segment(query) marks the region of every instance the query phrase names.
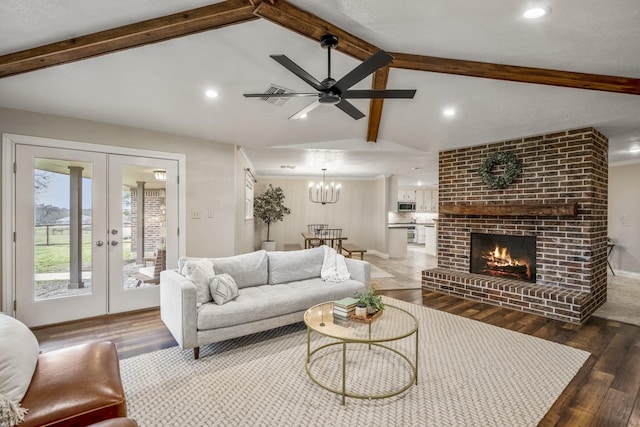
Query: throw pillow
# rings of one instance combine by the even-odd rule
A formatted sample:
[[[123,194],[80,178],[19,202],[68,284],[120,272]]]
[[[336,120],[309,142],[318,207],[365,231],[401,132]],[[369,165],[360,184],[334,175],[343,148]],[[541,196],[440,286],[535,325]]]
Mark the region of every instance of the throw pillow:
[[[228,274],[225,273],[217,275],[210,281],[210,292],[215,303],[219,305],[225,304],[227,302],[232,300],[238,296],[239,292],[238,287],[233,277]]]
[[[213,263],[215,270],[218,274],[226,273],[232,276],[240,289],[247,287],[263,285],[267,283],[268,277],[268,263],[267,252],[263,250],[224,258],[216,258],[210,259]]]
[[[276,252],[268,252],[268,280],[269,284],[278,284],[309,279],[320,276],[324,255],[323,247],[296,251]]]
[[[24,419],[27,410],[19,406],[29,386],[38,361],[39,347],[36,337],[24,324],[10,316],[0,313],[0,361],[0,425],[16,425]]]
[[[211,280],[215,275],[214,267],[210,260],[204,260],[198,261],[187,261],[184,266],[183,270],[184,276],[195,284],[197,294],[196,295],[196,299],[197,307],[211,300],[211,295],[209,289],[209,284]]]

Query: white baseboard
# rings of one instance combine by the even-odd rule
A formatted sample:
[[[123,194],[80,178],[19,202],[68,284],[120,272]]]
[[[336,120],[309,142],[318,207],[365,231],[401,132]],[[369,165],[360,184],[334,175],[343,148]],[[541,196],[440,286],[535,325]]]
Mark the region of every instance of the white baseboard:
[[[621,270],[615,270],[614,268],[615,274],[616,276],[640,280],[640,273]]]

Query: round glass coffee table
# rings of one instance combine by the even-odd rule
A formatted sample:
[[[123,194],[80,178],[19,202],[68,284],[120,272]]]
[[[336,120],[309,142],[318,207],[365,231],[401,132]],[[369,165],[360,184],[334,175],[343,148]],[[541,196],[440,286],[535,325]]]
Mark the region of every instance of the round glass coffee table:
[[[356,321],[351,319],[345,320],[333,316],[333,302],[327,302],[310,307],[304,314],[304,321],[307,327],[307,354],[305,362],[305,368],[310,379],[319,386],[331,392],[342,396],[342,402],[344,406],[346,397],[365,399],[380,399],[397,395],[407,390],[413,385],[417,385],[418,373],[418,323],[415,317],[407,311],[391,305],[385,304],[385,308],[381,316],[369,323]],[[394,353],[406,364],[410,374],[408,382],[388,392],[373,395],[362,393],[351,392],[347,390],[347,366],[360,362],[356,359],[352,360],[348,356],[358,353],[346,350],[355,345],[366,345],[370,351],[373,347]],[[336,348],[333,346],[341,346],[342,359],[341,368],[341,386],[335,387],[318,378],[311,372],[310,365],[319,358],[324,357],[328,349]],[[408,354],[412,345],[393,349],[388,342],[402,340],[415,334],[415,348],[412,359]],[[320,345],[312,350],[311,340],[312,332],[334,340]]]

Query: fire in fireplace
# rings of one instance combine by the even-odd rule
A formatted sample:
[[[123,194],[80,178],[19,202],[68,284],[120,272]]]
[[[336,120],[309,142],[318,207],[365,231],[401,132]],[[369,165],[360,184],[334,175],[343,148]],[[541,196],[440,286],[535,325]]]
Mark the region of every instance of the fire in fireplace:
[[[497,277],[534,282],[536,281],[536,236],[522,236],[476,233],[471,233],[471,243],[470,272]]]

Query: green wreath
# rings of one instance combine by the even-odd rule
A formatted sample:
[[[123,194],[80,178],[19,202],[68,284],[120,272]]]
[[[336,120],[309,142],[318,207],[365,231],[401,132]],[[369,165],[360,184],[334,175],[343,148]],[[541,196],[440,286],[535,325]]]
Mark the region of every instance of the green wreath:
[[[522,169],[520,160],[514,155],[510,153],[498,152],[490,155],[482,164],[479,171],[483,182],[493,189],[504,189],[519,175]],[[505,170],[503,174],[497,177],[492,171],[495,166],[500,164],[501,165],[505,165]]]

